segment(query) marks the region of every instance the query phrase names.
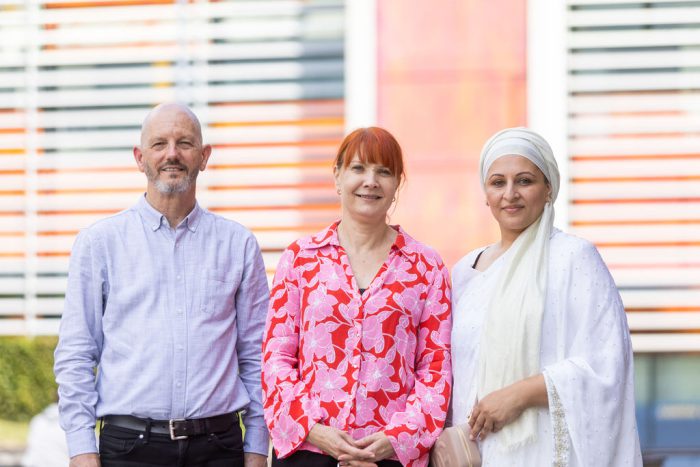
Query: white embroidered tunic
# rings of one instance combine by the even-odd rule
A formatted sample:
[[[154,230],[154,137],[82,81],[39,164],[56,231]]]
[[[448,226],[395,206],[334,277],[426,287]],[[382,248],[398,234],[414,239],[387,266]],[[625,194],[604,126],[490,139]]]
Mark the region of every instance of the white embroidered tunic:
[[[627,322],[620,296],[608,270],[594,246],[586,241],[554,229],[550,240],[549,271],[540,350],[540,365],[545,378],[549,399],[549,408],[539,408],[537,441],[506,453],[497,441],[498,433],[489,435],[480,445],[484,467],[527,466],[566,466],[570,467],[641,466],[642,462],[636,425],[632,353]],[[509,260],[507,252],[482,273],[471,268],[482,248],[469,252],[453,269],[453,315],[452,352],[454,379],[452,402],[452,425],[465,423],[475,401],[479,352],[489,350],[480,348],[481,329],[491,294],[505,262]]]

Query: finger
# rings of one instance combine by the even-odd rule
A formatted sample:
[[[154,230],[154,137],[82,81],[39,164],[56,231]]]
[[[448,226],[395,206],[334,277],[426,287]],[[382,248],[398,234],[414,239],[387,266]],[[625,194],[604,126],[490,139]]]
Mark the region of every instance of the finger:
[[[477,404],[472,410],[472,411],[468,418],[468,423],[472,428],[476,422],[476,421],[481,414],[481,410],[479,408]]]
[[[494,423],[486,421],[488,422],[485,422],[479,435],[479,437],[482,441],[489,433],[491,433],[493,428],[493,424]]]
[[[378,437],[376,433],[375,434],[369,435],[365,437],[355,441],[356,446],[360,448],[366,448],[376,441]]]
[[[470,435],[471,440],[475,440],[478,436],[482,429],[486,420],[486,418],[483,414],[479,414],[479,415],[475,420],[472,426],[472,429]]]
[[[340,455],[338,457],[339,460],[349,461],[350,460],[370,460],[374,458],[374,453],[368,450],[364,449],[360,449],[347,443],[343,443],[345,444],[338,446],[340,451]]]

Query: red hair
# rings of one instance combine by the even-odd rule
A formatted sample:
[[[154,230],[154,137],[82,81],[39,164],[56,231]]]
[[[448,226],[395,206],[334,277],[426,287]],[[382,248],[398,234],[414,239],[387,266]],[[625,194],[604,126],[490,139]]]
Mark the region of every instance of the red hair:
[[[377,164],[387,167],[400,183],[405,176],[403,164],[402,151],[398,142],[387,130],[377,127],[358,128],[345,137],[338,150],[334,163],[335,167],[339,169],[347,167],[354,156],[357,155],[361,162]]]

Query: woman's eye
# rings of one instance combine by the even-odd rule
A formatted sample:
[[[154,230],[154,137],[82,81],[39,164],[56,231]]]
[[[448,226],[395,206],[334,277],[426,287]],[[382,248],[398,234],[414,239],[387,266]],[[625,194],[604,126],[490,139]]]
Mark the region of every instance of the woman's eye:
[[[504,185],[504,181],[502,180],[494,180],[490,183],[494,186],[499,187]]]
[[[392,176],[393,175],[391,171],[392,170],[390,170],[386,168],[382,168],[381,170],[380,168],[378,172],[382,175],[388,176]]]
[[[351,170],[356,171],[361,171],[365,168],[361,165],[357,164],[351,166]]]
[[[532,180],[528,178],[521,178],[519,181],[520,184],[523,185],[528,185],[532,183]]]

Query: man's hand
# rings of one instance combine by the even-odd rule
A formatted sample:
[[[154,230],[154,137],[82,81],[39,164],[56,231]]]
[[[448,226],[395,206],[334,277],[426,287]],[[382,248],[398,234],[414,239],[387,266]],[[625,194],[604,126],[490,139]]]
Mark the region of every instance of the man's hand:
[[[306,440],[337,460],[343,453],[356,460],[373,462],[374,458],[374,453],[366,449],[358,448],[355,441],[349,434],[337,429],[317,423],[312,428]]]
[[[75,456],[70,459],[69,467],[100,467],[101,465],[99,455],[96,453],[87,453]]]
[[[377,432],[373,434],[356,441],[357,446],[375,454],[371,462],[377,462],[388,458],[394,455],[395,451],[388,438],[383,432]],[[367,462],[361,459],[357,459],[347,454],[343,454],[338,458],[340,466],[361,467],[366,467],[375,466],[376,464]]]
[[[254,453],[244,453],[244,467],[267,467],[267,457],[260,454]]]

